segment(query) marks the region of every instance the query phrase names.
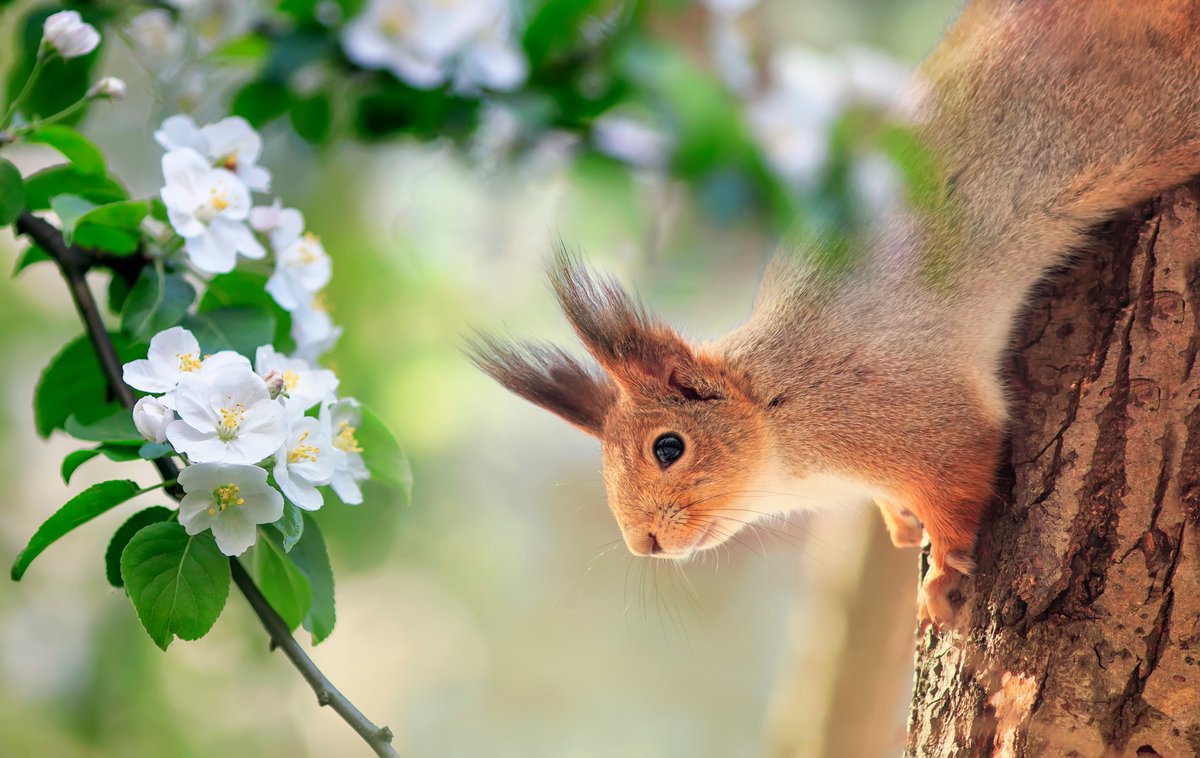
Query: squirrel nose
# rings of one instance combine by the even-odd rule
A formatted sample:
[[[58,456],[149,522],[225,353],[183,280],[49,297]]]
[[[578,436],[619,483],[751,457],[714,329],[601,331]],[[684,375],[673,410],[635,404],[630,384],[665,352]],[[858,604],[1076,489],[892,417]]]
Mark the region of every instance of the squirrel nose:
[[[649,552],[651,555],[663,553],[663,549],[659,543],[656,536],[652,531],[647,534],[649,541]]]

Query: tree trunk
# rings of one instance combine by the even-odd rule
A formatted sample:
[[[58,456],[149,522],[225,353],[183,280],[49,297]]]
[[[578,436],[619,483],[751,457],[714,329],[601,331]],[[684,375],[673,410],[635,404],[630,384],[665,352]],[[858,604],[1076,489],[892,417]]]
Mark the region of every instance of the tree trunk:
[[[1002,501],[980,535],[978,576],[965,585],[961,632],[918,637],[916,682],[909,722],[908,753],[915,756],[1200,756],[1200,366],[1200,184],[1175,190],[1105,227],[1077,265],[1043,288],[1019,334],[1012,368],[1013,414],[1010,468],[999,488]]]

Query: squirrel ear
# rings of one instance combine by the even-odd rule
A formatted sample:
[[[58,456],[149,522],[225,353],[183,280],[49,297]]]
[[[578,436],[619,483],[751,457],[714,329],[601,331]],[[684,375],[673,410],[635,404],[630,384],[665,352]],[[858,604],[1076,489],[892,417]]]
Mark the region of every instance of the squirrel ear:
[[[674,392],[690,400],[716,399],[725,396],[714,383],[706,379],[700,364],[686,343],[669,327],[656,320],[613,278],[593,273],[560,245],[550,272],[551,283],[564,313],[584,345],[611,377],[627,391],[635,392],[641,390]]]
[[[503,342],[489,335],[478,334],[468,343],[467,354],[475,365],[511,392],[554,413],[583,431],[596,437],[602,436],[605,417],[616,399],[617,389],[608,377],[598,376],[567,353],[553,345],[528,342]]]

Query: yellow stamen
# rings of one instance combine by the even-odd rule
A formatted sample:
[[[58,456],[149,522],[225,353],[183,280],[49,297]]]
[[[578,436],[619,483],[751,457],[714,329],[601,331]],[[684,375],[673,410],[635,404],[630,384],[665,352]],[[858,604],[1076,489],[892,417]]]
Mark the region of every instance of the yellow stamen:
[[[199,369],[201,365],[201,361],[197,359],[196,354],[192,353],[176,353],[175,356],[178,361],[180,371],[187,372],[191,372]]]
[[[293,371],[289,370],[285,370],[282,375],[284,385],[286,390],[291,391],[295,389],[298,384],[299,376]]]
[[[334,446],[346,452],[362,453],[363,451],[355,436],[356,427],[350,425],[348,421],[341,421],[338,426],[338,432],[333,441]]]
[[[219,165],[224,168],[231,171],[236,171],[238,164],[237,152],[236,151],[226,156],[220,161]]]
[[[240,489],[237,485],[231,482],[225,486],[215,489],[213,493],[214,494],[216,510],[222,511],[231,506],[241,506],[245,504],[245,499],[239,495]],[[214,509],[210,508],[208,513],[215,516]]]
[[[212,188],[210,201],[213,207],[219,212],[224,210],[229,207],[230,203],[223,192],[218,192],[217,188]]]
[[[313,299],[312,304],[313,309],[326,313],[329,313],[331,309],[328,300],[326,293],[323,291],[316,294]]]
[[[223,441],[229,441],[235,438],[238,429],[244,418],[246,409],[243,404],[238,403],[230,407],[219,409],[221,419],[220,428],[217,430],[219,438]]]
[[[305,460],[315,462],[321,451],[319,447],[309,445],[304,442],[309,435],[309,431],[305,429],[300,436],[295,447],[288,451],[288,463],[298,463]]]

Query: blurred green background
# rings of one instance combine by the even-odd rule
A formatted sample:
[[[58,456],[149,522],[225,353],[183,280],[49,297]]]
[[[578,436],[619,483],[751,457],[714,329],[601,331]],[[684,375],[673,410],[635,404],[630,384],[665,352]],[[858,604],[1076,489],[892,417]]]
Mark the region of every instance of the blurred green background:
[[[329,301],[345,333],[332,357],[343,388],[380,411],[411,458],[415,474],[413,503],[403,508],[384,490],[369,489],[363,507],[327,507],[319,513],[337,575],[338,628],[312,655],[335,683],[371,717],[392,727],[400,753],[413,756],[664,756],[857,755],[856,749],[829,736],[859,719],[890,755],[900,751],[909,681],[915,555],[891,550],[875,513],[806,516],[683,566],[631,558],[603,501],[597,443],[497,387],[473,369],[460,352],[464,335],[474,326],[572,342],[541,276],[543,263],[557,237],[636,287],[649,304],[694,339],[713,337],[743,319],[779,229],[758,214],[715,214],[712,198],[654,171],[628,171],[611,161],[536,150],[513,160],[491,160],[476,141],[336,141],[315,149],[278,121],[265,126],[266,164],[285,203],[302,209],[335,261]],[[165,656],[148,642],[129,604],[103,577],[104,540],[125,515],[114,511],[59,542],[21,584],[0,583],[0,754],[16,756],[357,755],[366,749],[333,713],[317,708],[310,690],[281,656],[272,654],[242,598],[233,595],[213,634],[196,643],[176,642]],[[91,462],[69,489],[58,478],[58,461],[74,447],[67,438],[39,439],[33,429],[30,399],[41,368],[80,328],[54,269],[37,265],[16,279],[0,278],[0,477],[5,483],[0,555],[9,561],[43,519],[81,486],[117,476],[154,482],[150,465]],[[911,67],[935,42],[956,4],[951,0],[764,0],[738,21],[757,50],[793,47],[833,56],[849,45],[875,47]],[[180,91],[165,92],[126,43],[109,34],[97,70],[129,81],[127,101],[93,108],[83,126],[136,195],[153,195],[161,184],[153,129],[179,105]],[[669,2],[645,18],[646,33],[706,61],[706,14]],[[0,64],[7,70],[22,4],[0,5]],[[231,91],[193,92],[198,119],[219,118]],[[47,164],[53,154],[22,148],[9,156],[25,171]],[[2,233],[0,267],[11,268],[25,244]]]

